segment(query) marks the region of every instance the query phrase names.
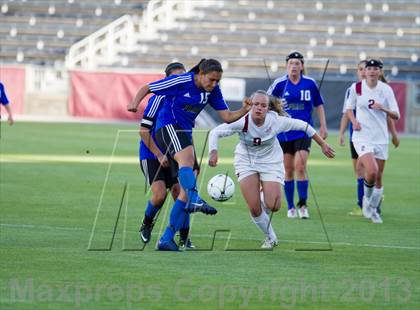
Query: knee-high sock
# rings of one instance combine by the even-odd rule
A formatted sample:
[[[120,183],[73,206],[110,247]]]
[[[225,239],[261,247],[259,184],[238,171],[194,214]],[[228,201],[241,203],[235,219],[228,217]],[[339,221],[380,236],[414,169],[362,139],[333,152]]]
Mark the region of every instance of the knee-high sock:
[[[364,193],[364,185],[363,178],[358,178],[357,181],[357,203],[360,208],[362,208],[362,201]]]
[[[293,208],[294,208],[294,187],[295,183],[294,180],[288,180],[290,181],[285,181],[284,188],[284,190],[289,210]]]
[[[187,203],[177,199],[174,204],[171,210],[169,224],[165,230],[165,231],[161,238],[162,241],[168,241],[172,239],[177,231],[179,230],[184,222],[187,215],[184,210]]]
[[[377,208],[379,204],[382,197],[383,191],[383,187],[379,188],[374,188],[373,191],[371,198],[370,205],[371,207],[376,208]]]
[[[161,207],[161,205],[157,206],[155,206],[151,203],[150,199],[147,203],[147,205],[145,213],[145,221],[151,223],[152,223],[154,218],[158,212]]]
[[[372,183],[368,183],[365,179],[364,182],[364,196],[368,199],[370,199],[372,195],[373,189],[375,184],[374,182]]]
[[[300,202],[301,201],[303,200],[306,201],[308,196],[308,180],[299,180],[295,183],[297,183],[297,189]]]
[[[259,217],[253,217],[251,214],[251,217],[253,221],[260,229],[264,234],[274,240],[277,240],[277,237],[275,233],[271,224],[269,216],[263,211],[262,211]]]
[[[196,187],[196,179],[192,168],[190,167],[182,167],[179,169],[178,176],[179,180],[182,187],[186,192],[188,196],[188,201],[196,201],[198,197],[198,193]]]

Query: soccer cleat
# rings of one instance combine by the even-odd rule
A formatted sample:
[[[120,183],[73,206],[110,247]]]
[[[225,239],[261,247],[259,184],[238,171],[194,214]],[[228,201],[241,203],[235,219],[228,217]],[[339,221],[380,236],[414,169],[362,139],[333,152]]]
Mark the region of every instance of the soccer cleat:
[[[298,208],[298,214],[301,219],[309,219],[309,215],[308,211],[307,206],[304,205]]]
[[[297,216],[296,209],[294,208],[292,208],[288,210],[287,215],[288,218],[297,218]]]
[[[374,211],[372,214],[371,218],[370,218],[373,223],[378,224],[382,224],[383,222],[383,221],[379,213],[375,210]]]
[[[172,238],[171,240],[167,241],[165,241],[159,240],[157,248],[158,251],[179,251],[179,247],[178,246]]]
[[[362,209],[358,206],[357,206],[353,208],[352,211],[351,210],[348,214],[352,216],[363,216],[363,214]]]
[[[153,222],[149,224],[148,225],[144,219],[140,229],[140,236],[142,240],[144,243],[148,243],[150,241],[151,235],[153,228],[154,224]]]
[[[190,213],[201,212],[207,215],[214,215],[217,213],[217,209],[211,206],[201,198],[199,198],[195,201],[197,202],[193,202],[187,203],[187,204],[185,208],[185,212]]]
[[[363,203],[362,212],[364,217],[368,219],[370,219],[373,213],[374,209],[370,207],[370,203],[369,199],[367,199],[364,195],[363,198]]]
[[[275,239],[271,239],[270,237],[266,237],[266,238],[261,246],[262,249],[273,249],[276,245],[277,247],[278,241]]]
[[[183,248],[184,249],[195,249],[196,247],[191,241],[189,238],[185,239],[187,240],[183,239],[180,238],[179,243],[179,247]]]

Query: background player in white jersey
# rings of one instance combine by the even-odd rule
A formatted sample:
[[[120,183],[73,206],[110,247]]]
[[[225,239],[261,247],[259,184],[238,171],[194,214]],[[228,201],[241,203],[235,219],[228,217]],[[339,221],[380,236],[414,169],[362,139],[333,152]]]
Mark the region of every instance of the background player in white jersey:
[[[348,117],[352,123],[354,131],[352,138],[355,149],[359,156],[359,160],[364,169],[364,185],[363,208],[363,215],[367,218],[371,219],[373,223],[382,223],[381,217],[377,211],[383,192],[382,179],[385,163],[388,157],[388,136],[387,117],[397,120],[400,117],[398,105],[391,87],[379,80],[382,70],[383,65],[381,61],[373,59],[366,61],[366,79],[352,85],[350,89],[349,97],[346,104]],[[353,113],[353,109],[358,109],[355,117]]]
[[[209,136],[209,165],[213,167],[217,165],[218,158],[217,147],[218,139],[238,133],[240,138],[240,143],[236,146],[234,163],[236,175],[240,184],[241,191],[250,211],[253,222],[261,229],[266,236],[261,248],[273,248],[277,243],[277,237],[272,227],[267,211],[277,211],[281,206],[281,188],[278,183],[284,185],[284,176],[283,153],[276,136],[281,132],[292,130],[301,130],[305,132],[320,145],[324,154],[328,157],[334,157],[334,152],[309,124],[303,121],[282,116],[286,114],[279,106],[269,105],[277,101],[270,101],[270,97],[264,90],[258,90],[251,97],[253,106],[250,113],[237,121],[230,124],[222,124],[212,130]],[[260,199],[260,184],[262,184],[265,208],[269,210],[263,212]]]
[[[281,99],[285,102],[285,111],[293,118],[302,120],[312,125],[312,113],[313,107],[317,112],[320,122],[320,136],[325,140],[327,136],[327,128],[322,96],[320,94],[315,81],[304,74],[304,60],[302,55],[298,52],[292,52],[286,58],[287,74],[275,80],[268,90],[268,93]],[[299,200],[297,204],[299,217],[303,219],[309,218],[309,213],[307,209],[308,188],[309,182],[306,171],[306,167],[311,145],[311,140],[303,131],[289,131],[278,135],[278,139],[284,153],[285,179],[284,191],[288,205],[288,218],[297,218],[294,201],[295,183],[295,172],[296,174],[296,184]]]
[[[349,137],[350,143],[349,143],[353,166],[354,171],[357,181],[357,207],[356,205],[348,215],[362,216],[362,203],[364,191],[363,186],[364,188],[363,176],[364,174],[363,167],[358,160],[358,155],[354,147],[352,140],[353,129],[352,125],[347,116],[346,111],[346,102],[348,98],[350,91],[350,86],[346,91],[344,100],[342,117],[340,122],[339,135],[339,144],[344,147],[345,143],[344,135],[347,125],[349,125]],[[399,140],[394,121],[389,117],[387,117],[388,128],[392,136],[392,142],[396,148],[399,144]],[[357,73],[358,81],[362,81],[365,77],[365,68],[367,60],[363,60],[358,63],[357,68]],[[382,73],[379,78],[383,83],[388,83]],[[353,110],[353,114],[356,115],[356,110]]]

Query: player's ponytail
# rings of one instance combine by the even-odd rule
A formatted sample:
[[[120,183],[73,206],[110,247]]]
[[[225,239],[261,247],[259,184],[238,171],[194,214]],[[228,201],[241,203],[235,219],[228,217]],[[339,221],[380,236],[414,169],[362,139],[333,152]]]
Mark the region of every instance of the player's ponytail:
[[[284,105],[282,101],[278,98],[274,96],[269,96],[269,110],[274,111],[280,116],[290,117],[289,116],[289,115],[284,109]]]
[[[191,68],[188,72],[191,72],[195,74],[198,74],[200,70],[200,68],[199,68],[202,63],[207,59],[203,58],[196,64],[196,65]]]

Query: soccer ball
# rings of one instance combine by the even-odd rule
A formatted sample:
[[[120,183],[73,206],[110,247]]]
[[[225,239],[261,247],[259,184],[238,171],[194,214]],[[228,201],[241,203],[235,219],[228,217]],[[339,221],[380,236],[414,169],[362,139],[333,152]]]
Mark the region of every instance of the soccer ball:
[[[208,183],[207,188],[208,193],[210,197],[214,200],[219,201],[225,201],[229,199],[233,196],[235,189],[235,185],[233,181],[229,176],[222,174],[218,174],[211,178]]]

